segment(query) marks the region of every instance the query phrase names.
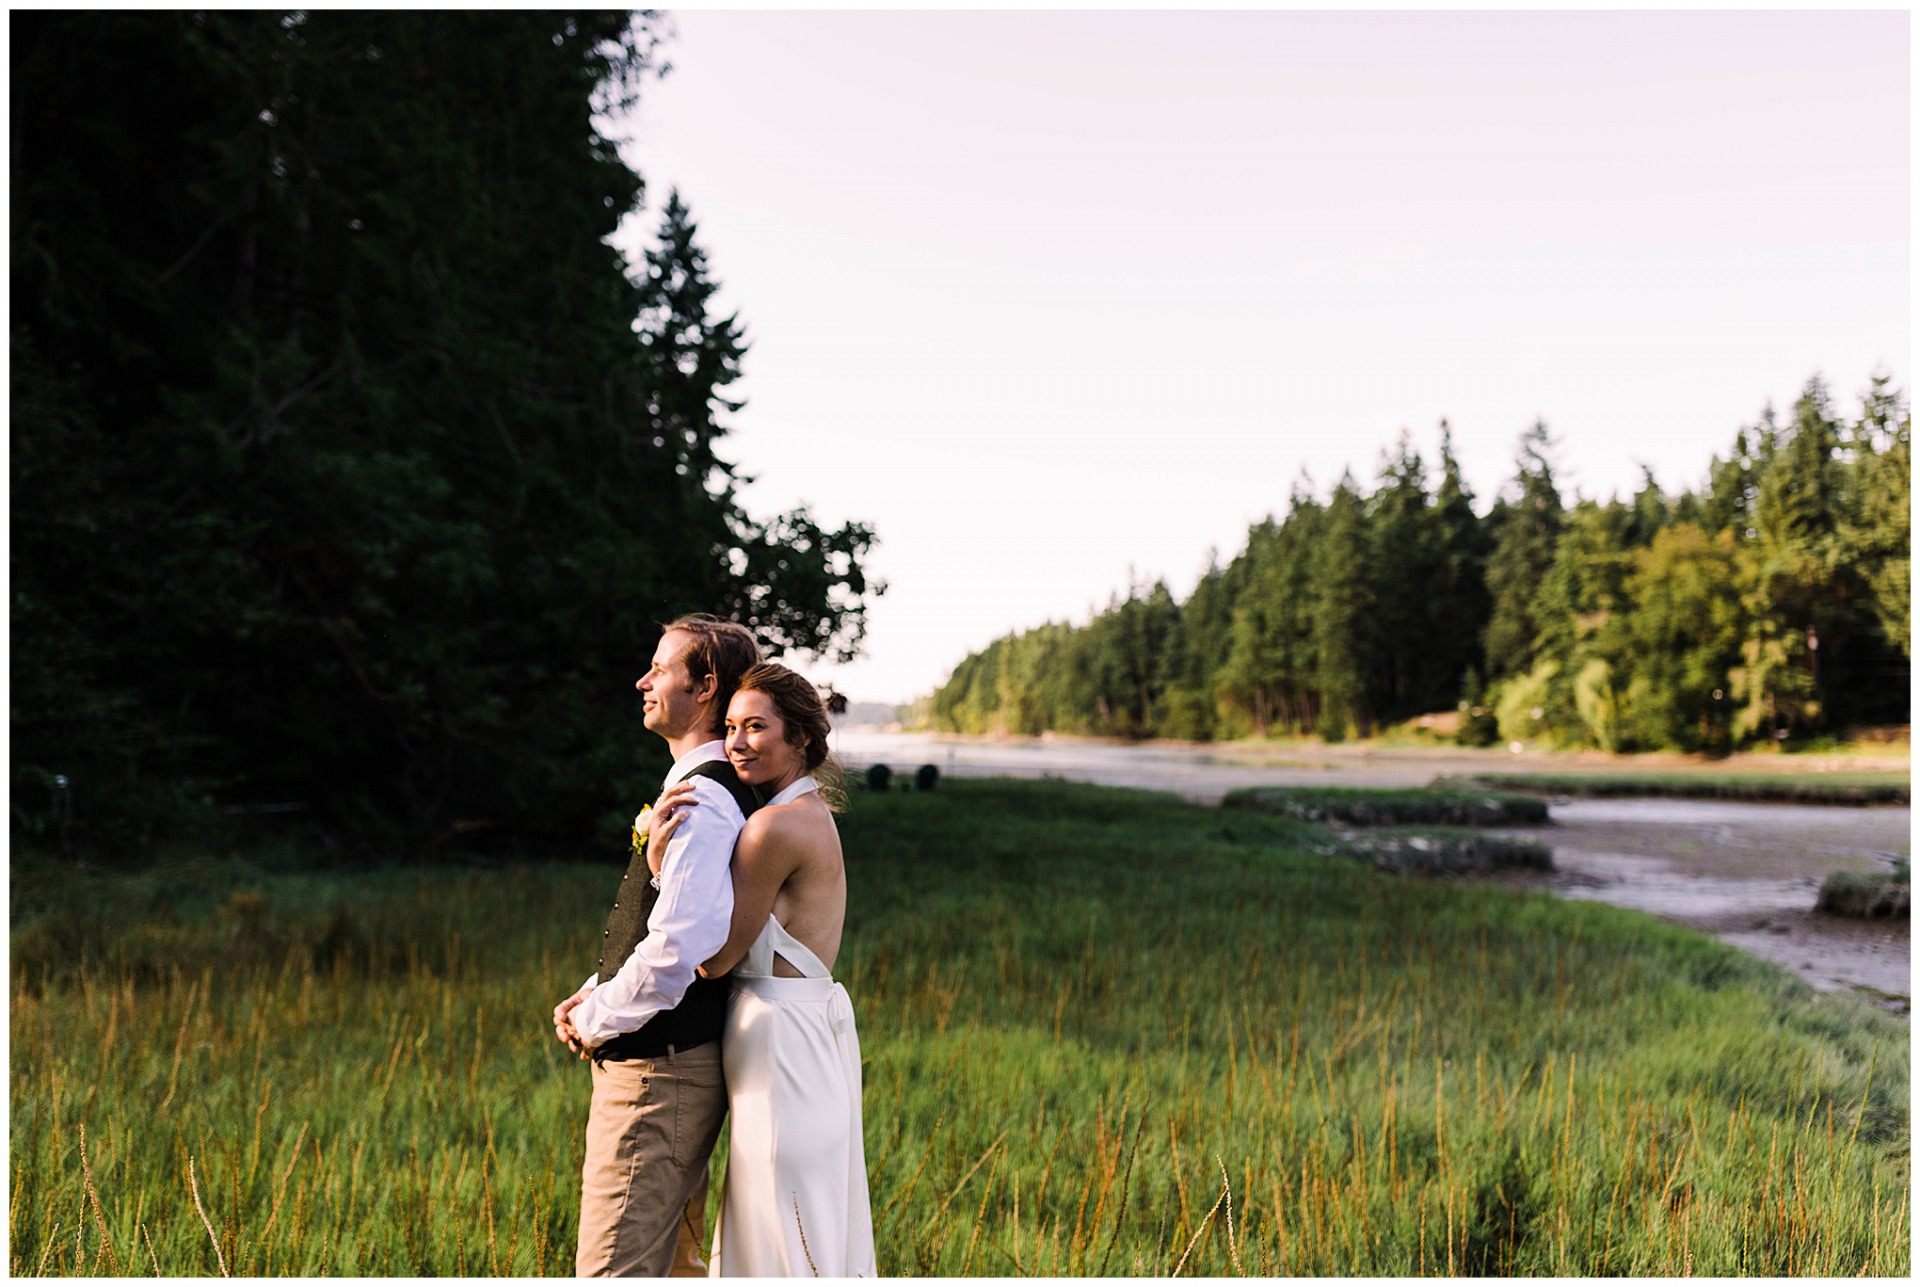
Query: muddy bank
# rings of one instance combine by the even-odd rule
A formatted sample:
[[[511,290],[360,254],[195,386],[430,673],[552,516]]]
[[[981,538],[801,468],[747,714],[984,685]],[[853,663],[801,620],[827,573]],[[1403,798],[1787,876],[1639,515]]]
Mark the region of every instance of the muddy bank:
[[[1635,908],[1690,926],[1788,968],[1821,989],[1853,988],[1904,1012],[1911,1006],[1910,923],[1907,919],[1862,922],[1813,911],[1820,883],[1831,871],[1883,871],[1910,851],[1910,807],[1845,808],[1659,800],[1586,800],[1555,803],[1551,810],[1555,825],[1532,833],[1553,846],[1556,872],[1549,876],[1508,878],[1515,883],[1544,884],[1565,897],[1593,899]]]

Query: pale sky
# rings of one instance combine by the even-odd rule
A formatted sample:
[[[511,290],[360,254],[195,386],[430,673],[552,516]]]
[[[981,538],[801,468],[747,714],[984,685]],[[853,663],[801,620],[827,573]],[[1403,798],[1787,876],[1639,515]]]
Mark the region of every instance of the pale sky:
[[[757,516],[809,502],[822,521],[866,520],[879,531],[869,570],[891,586],[872,606],[865,658],[847,666],[795,663],[858,701],[905,701],[933,689],[970,650],[1049,619],[1083,622],[1129,581],[1163,578],[1183,600],[1215,547],[1224,564],[1306,468],[1323,495],[1348,466],[1370,491],[1379,455],[1405,427],[1431,463],[1444,416],[1481,511],[1511,472],[1517,436],[1539,416],[1560,436],[1563,491],[1631,493],[1644,462],[1670,492],[1693,484],[1769,399],[1784,409],[1819,371],[1849,413],[1876,367],[1910,388],[1909,19],[1905,12],[1522,13],[738,12],[676,12],[670,76],[647,89],[623,152],[651,187],[629,254],[676,186],[693,211],[726,307],[741,312],[752,344],[724,452],[757,481],[741,494]]]

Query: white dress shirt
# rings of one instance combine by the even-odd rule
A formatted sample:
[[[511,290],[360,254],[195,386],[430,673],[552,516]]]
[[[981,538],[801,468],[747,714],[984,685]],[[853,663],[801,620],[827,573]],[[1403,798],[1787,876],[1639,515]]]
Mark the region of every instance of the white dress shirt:
[[[719,782],[704,776],[693,779],[697,800],[669,842],[659,875],[660,894],[647,922],[647,934],[612,977],[602,982],[596,972],[585,984],[593,989],[570,1016],[586,1046],[595,1047],[622,1033],[639,1029],[656,1015],[677,1007],[696,976],[698,966],[721,949],[728,939],[734,899],[730,872],[731,855],[746,818],[730,792]],[[701,745],[678,760],[666,776],[663,789],[674,785],[702,763],[724,759],[724,744],[718,739]]]

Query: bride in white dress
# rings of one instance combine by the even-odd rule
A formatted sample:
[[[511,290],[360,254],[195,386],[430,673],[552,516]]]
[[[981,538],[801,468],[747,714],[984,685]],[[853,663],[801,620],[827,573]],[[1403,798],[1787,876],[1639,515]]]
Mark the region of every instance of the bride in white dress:
[[[725,746],[738,776],[761,792],[768,802],[750,816],[736,846],[733,864],[735,905],[729,941],[701,970],[711,977],[732,970],[734,985],[721,1047],[730,1108],[727,1172],[709,1269],[710,1276],[873,1276],[877,1275],[862,1139],[860,1057],[853,1012],[844,988],[830,976],[845,920],[846,881],[837,827],[813,773],[820,772],[836,795],[838,770],[827,755],[828,716],[814,687],[786,667],[767,663],[745,673],[727,711]],[[662,849],[692,799],[664,796],[654,838]]]

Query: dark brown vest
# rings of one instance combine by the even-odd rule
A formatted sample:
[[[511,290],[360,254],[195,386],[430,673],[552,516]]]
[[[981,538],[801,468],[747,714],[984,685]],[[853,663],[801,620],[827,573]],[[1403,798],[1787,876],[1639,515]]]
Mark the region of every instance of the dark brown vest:
[[[730,986],[728,978],[707,979],[697,975],[677,1008],[657,1014],[641,1028],[613,1037],[595,1049],[595,1059],[616,1061],[660,1057],[671,1048],[683,1050],[721,1038]],[[607,920],[598,965],[600,981],[611,979],[647,934],[647,922],[659,896],[643,851],[632,856]],[[727,788],[744,815],[751,815],[762,803],[753,789],[740,781],[727,760],[703,762],[685,776],[708,776]]]

